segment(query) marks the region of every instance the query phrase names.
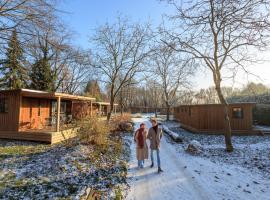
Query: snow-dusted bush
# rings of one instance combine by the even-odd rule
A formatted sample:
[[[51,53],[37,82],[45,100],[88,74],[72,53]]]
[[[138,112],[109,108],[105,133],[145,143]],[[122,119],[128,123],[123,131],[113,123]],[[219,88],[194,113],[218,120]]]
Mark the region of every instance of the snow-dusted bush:
[[[97,117],[89,117],[82,119],[79,123],[80,127],[79,134],[78,134],[80,139],[82,142],[87,143],[95,144],[101,147],[106,147],[108,143],[108,137],[111,130],[111,128],[109,124],[106,121],[102,120],[101,120]]]
[[[125,131],[129,132],[133,131],[133,124],[131,119],[131,115],[128,113],[124,113],[121,115],[117,115],[113,116],[110,122],[112,129],[112,131]]]

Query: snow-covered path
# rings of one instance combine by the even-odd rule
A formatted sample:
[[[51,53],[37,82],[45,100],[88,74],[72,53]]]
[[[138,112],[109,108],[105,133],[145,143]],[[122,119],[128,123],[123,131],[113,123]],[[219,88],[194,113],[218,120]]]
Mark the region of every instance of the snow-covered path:
[[[132,147],[132,156],[129,165],[128,177],[131,188],[126,199],[131,200],[181,200],[196,200],[205,199],[209,200],[224,199],[251,199],[270,200],[270,184],[268,180],[264,180],[260,177],[249,172],[242,168],[212,163],[211,161],[197,157],[191,156],[177,150],[173,144],[169,143],[167,139],[163,138],[161,145],[161,165],[164,172],[160,174],[157,173],[157,167],[150,168],[150,160],[146,161],[144,169],[138,169],[135,151],[135,146],[133,142]],[[152,125],[145,118],[135,119],[137,129],[140,122],[144,121],[149,128]]]

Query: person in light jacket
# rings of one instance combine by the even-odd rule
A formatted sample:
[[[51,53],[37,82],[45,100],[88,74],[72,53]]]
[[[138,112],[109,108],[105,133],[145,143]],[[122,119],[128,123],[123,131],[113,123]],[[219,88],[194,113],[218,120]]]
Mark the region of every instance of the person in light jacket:
[[[159,173],[164,171],[161,169],[160,152],[160,143],[163,133],[161,128],[159,127],[156,119],[153,119],[151,120],[152,126],[149,130],[147,138],[150,140],[151,158],[152,163],[150,167],[154,167],[154,151],[156,151],[157,158],[158,172]]]
[[[147,131],[144,123],[141,123],[140,126],[140,128],[136,131],[134,136],[134,140],[136,143],[136,152],[138,163],[138,167],[143,168],[144,166],[144,160],[147,159],[148,159],[148,146],[146,141],[148,132]]]

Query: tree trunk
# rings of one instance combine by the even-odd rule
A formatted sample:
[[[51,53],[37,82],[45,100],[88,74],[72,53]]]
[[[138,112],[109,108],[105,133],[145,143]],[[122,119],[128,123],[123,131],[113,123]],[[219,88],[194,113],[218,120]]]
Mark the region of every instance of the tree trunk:
[[[232,143],[231,138],[232,133],[230,120],[229,115],[229,108],[228,104],[223,95],[221,89],[220,85],[221,81],[219,74],[215,75],[214,74],[214,79],[217,93],[221,104],[224,105],[224,122],[225,134],[224,132],[226,148],[227,152],[231,152],[233,151],[233,147]]]
[[[170,106],[167,102],[166,105],[166,118],[168,122],[170,119]]]
[[[157,119],[157,108],[155,108],[155,116]]]
[[[123,100],[123,92],[124,91],[120,90],[120,103],[119,101],[120,107],[120,112],[122,117],[123,115],[123,108],[124,107],[123,103],[124,105]]]
[[[107,121],[109,122],[111,118],[112,113],[114,108],[114,96],[111,96],[110,99],[110,108],[107,114]]]

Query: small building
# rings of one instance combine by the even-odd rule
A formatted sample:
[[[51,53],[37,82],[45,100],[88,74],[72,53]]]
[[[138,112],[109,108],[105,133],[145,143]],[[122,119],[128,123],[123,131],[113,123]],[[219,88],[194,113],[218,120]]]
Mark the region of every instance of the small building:
[[[110,109],[110,103],[108,102],[94,102],[93,105],[93,113],[97,115],[98,116],[106,116],[108,113]],[[116,113],[117,112],[117,108],[118,104],[114,104],[113,113]]]
[[[224,109],[225,109],[224,105],[218,104],[207,104],[205,105],[185,105],[179,106],[174,108],[174,116],[176,120],[180,121],[182,127],[193,132],[205,133],[214,134],[224,134],[224,128],[225,130],[224,121]],[[257,130],[253,130],[253,123],[252,110],[256,103],[238,103],[234,104],[229,104],[229,115],[233,134],[242,135],[257,134],[261,133]]]
[[[155,107],[139,106],[131,106],[133,107],[129,107],[128,111],[133,114],[138,113],[154,113],[156,112],[162,114],[166,114],[166,108],[160,108],[162,107],[155,108]]]
[[[74,137],[78,128],[74,128],[72,124],[73,121],[92,114],[92,105],[96,98],[85,97],[54,92],[48,92],[25,89],[20,89],[18,90],[10,90],[0,91],[0,138],[26,140],[39,141],[43,142],[54,143],[59,142]]]

